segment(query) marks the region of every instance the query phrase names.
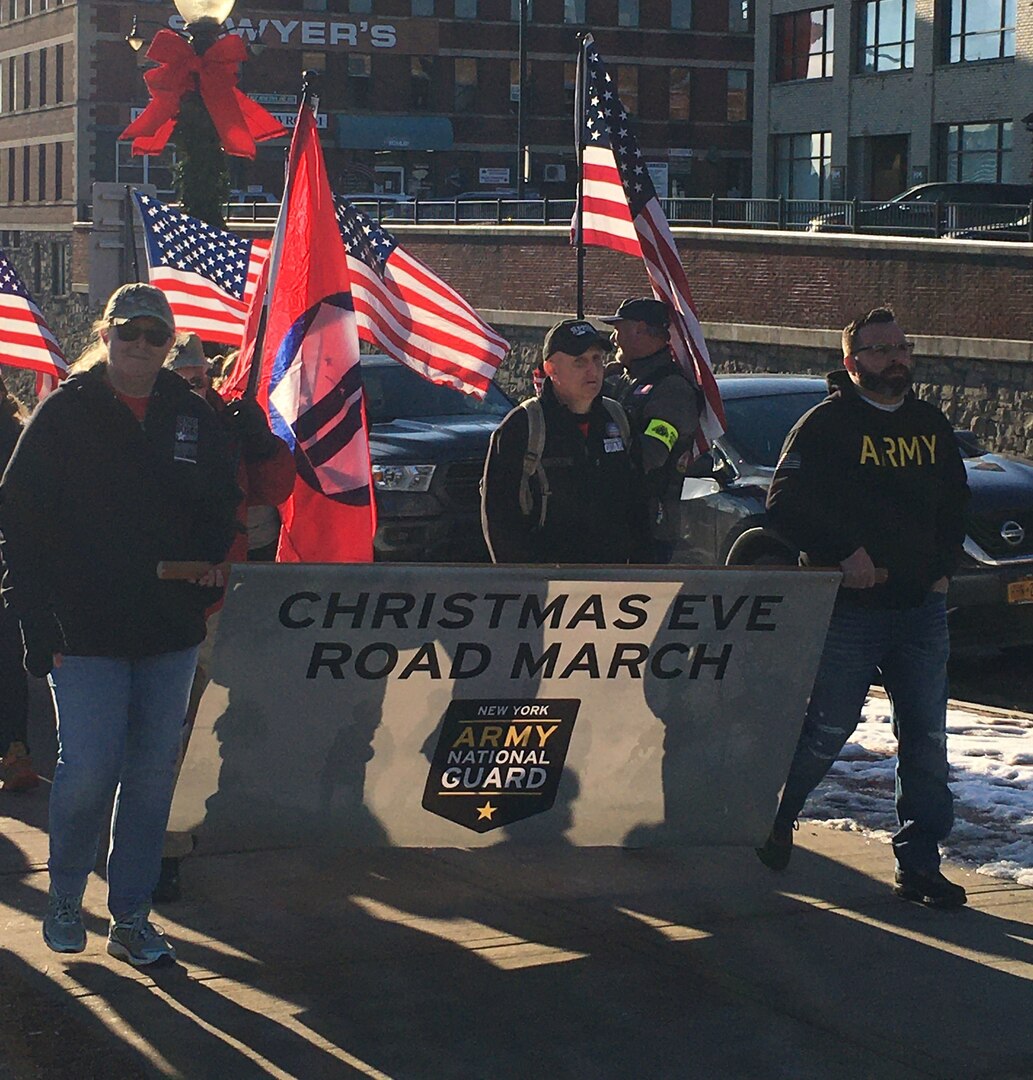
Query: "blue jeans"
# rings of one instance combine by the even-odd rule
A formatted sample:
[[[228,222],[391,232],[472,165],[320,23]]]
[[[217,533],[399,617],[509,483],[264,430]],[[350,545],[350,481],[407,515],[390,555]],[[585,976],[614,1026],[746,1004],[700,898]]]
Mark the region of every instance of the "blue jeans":
[[[110,797],[115,792],[107,866],[109,911],[118,918],[148,904],[159,876],[162,845],[172,797],[182,727],[196,661],[197,647],[138,660],[67,655],[49,677],[57,716],[59,753],[49,805],[50,854],[49,867],[52,885],[59,893],[80,895],[95,864]]]
[[[858,724],[865,697],[878,671],[891,702],[893,729],[898,742],[895,794],[899,829],[892,838],[896,860],[900,867],[929,873],[939,867],[938,842],[948,836],[953,823],[953,798],[947,784],[946,725],[948,635],[944,595],[931,592],[921,606],[902,610],[874,610],[837,606],[833,613],[802,730],[775,821],[787,826],[799,815],[810,793],[821,781]]]

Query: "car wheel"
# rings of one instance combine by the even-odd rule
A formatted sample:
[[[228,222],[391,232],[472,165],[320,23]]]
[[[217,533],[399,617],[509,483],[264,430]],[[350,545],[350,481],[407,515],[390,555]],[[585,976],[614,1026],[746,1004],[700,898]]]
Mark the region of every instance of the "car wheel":
[[[770,548],[750,554],[740,565],[764,566],[798,566],[798,560],[796,556],[784,548]]]

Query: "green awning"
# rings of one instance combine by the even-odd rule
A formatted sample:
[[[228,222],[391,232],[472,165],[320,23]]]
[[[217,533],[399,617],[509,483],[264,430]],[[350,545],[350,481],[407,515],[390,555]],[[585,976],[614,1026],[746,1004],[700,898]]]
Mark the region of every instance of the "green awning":
[[[452,147],[454,139],[451,121],[445,116],[371,116],[337,115],[337,144],[339,148],[382,150],[444,150]]]

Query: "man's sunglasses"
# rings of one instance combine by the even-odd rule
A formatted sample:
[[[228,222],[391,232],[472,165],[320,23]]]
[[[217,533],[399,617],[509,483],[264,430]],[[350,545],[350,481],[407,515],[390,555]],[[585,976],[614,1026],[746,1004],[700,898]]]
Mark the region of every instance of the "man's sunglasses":
[[[115,324],[115,331],[119,340],[125,342],[134,342],[142,335],[148,344],[157,347],[167,344],[172,336],[172,332],[166,328],[145,328],[128,323]]]
[[[910,341],[899,344],[874,344],[855,348],[853,353],[872,352],[879,356],[883,356],[900,353],[913,353],[915,347],[915,343]]]

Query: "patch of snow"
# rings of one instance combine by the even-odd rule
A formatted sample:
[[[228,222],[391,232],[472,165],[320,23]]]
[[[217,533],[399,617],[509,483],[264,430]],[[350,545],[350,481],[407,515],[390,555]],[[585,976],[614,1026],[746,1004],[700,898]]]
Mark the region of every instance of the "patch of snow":
[[[945,857],[987,876],[1033,886],[1033,718],[1019,714],[1002,716],[952,702],[947,714],[948,756],[951,763],[951,787],[955,796],[955,828],[942,846]],[[896,742],[891,728],[888,701],[874,695],[867,700],[857,730],[824,781],[811,796],[801,817],[837,829],[861,832],[886,844],[897,827],[894,805],[894,782]]]

